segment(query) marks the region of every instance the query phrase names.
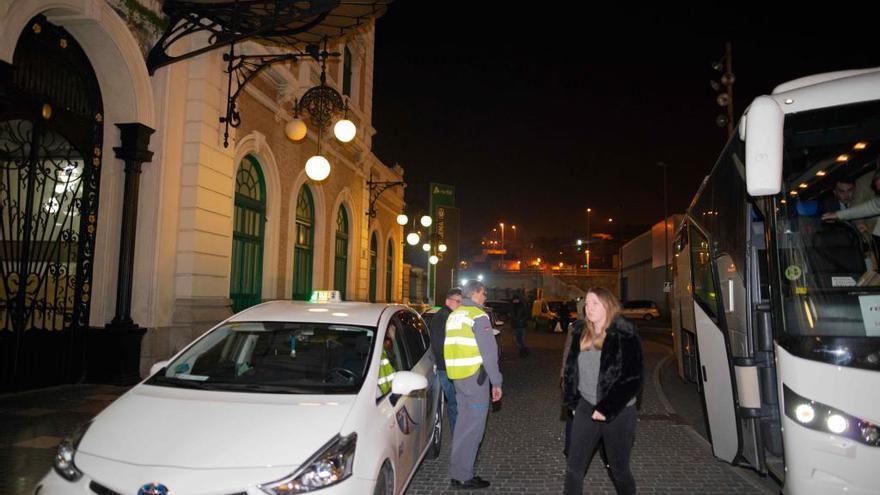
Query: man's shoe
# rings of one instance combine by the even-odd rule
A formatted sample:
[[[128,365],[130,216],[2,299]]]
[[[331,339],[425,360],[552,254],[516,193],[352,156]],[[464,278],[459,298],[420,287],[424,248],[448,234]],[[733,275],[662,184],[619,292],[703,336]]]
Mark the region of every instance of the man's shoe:
[[[451,481],[450,487],[455,490],[470,490],[487,488],[490,484],[490,481],[484,480],[477,476],[475,476],[469,480],[463,482],[453,479]]]

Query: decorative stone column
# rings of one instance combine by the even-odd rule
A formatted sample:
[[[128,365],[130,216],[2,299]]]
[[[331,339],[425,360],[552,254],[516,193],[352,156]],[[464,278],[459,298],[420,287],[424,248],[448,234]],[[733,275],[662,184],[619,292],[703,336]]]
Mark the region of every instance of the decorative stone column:
[[[125,177],[119,259],[116,306],[116,314],[109,327],[137,327],[131,317],[131,297],[132,293],[134,258],[140,178],[142,164],[151,160],[153,155],[148,149],[150,137],[155,131],[148,127],[137,123],[117,124],[121,132],[121,146],[114,148],[117,158],[125,161]]]
[[[113,148],[117,158],[125,162],[125,179],[121,229],[115,318],[104,328],[96,328],[89,331],[87,377],[91,381],[124,385],[133,384],[140,380],[139,369],[140,365],[141,341],[146,330],[138,326],[131,318],[131,305],[136,238],[137,214],[141,168],[143,164],[151,161],[153,154],[148,148],[153,129],[138,123],[116,124],[121,133],[121,146]]]

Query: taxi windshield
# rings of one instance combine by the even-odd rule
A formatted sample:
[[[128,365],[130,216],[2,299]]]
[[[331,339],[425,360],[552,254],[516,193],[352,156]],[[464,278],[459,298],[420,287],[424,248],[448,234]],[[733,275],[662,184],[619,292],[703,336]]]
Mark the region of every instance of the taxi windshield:
[[[366,375],[376,329],[359,326],[312,323],[268,322],[231,322],[217,328],[206,335],[146,383],[153,385],[200,389],[268,393],[335,394],[357,394]]]

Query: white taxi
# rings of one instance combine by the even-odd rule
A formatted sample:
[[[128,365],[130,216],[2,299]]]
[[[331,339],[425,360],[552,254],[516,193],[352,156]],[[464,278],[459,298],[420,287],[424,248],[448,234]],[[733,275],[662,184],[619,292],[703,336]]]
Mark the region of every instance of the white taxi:
[[[274,300],[240,312],[214,327],[170,360],[155,364],[149,378],[132,388],[59,446],[52,470],[35,487],[34,494],[163,495],[167,494],[268,495],[304,493],[316,490],[329,494],[402,494],[423,457],[435,458],[440,452],[442,397],[426,325],[412,309],[402,305],[347,302],[312,303]]]

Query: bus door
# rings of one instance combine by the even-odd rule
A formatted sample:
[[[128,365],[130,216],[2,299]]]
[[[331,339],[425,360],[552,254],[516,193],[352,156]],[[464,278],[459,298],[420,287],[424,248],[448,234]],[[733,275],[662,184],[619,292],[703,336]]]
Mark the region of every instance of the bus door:
[[[678,363],[678,374],[685,381],[696,384],[698,392],[702,393],[702,389],[699,379],[693,295],[692,294],[691,259],[687,234],[687,225],[686,220],[676,238],[674,249],[674,280],[673,291],[675,304],[673,323],[675,352]]]
[[[695,322],[703,395],[713,453],[718,459],[733,463],[740,449],[740,439],[734,399],[734,386],[726,336],[721,327],[724,316],[722,301],[722,295],[715,272],[710,239],[691,222],[689,239],[691,251]]]
[[[771,312],[770,275],[768,253],[776,252],[775,248],[768,251],[765,241],[765,228],[763,216],[757,208],[753,208],[751,218],[749,261],[751,267],[748,281],[752,312],[751,327],[755,373],[758,383],[760,408],[754,410],[752,415],[756,430],[757,452],[756,469],[761,472],[769,472],[779,479],[784,478],[783,449],[777,388],[776,361],[774,351],[774,338]],[[764,209],[775,208],[770,202]],[[741,411],[748,411],[742,403]]]

